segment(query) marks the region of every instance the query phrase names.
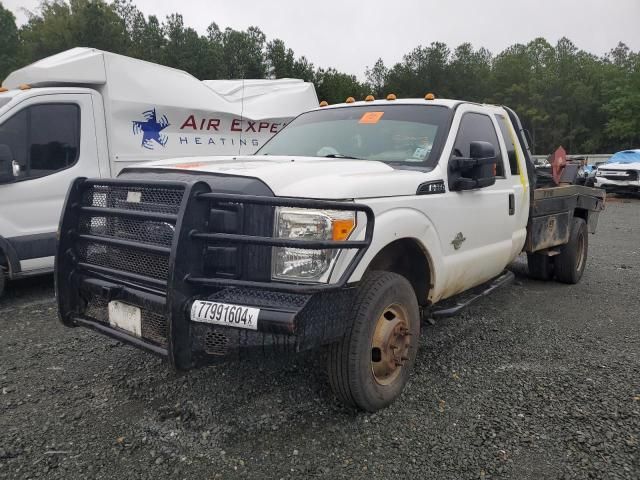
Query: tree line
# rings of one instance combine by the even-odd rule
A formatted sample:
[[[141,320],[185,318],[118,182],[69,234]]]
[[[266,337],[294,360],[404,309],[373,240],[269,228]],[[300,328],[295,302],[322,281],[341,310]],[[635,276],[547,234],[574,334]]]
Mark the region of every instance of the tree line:
[[[201,79],[256,78],[300,78],[314,83],[320,99],[333,103],[344,101],[349,95],[361,100],[370,93],[379,98],[391,92],[400,97],[422,97],[427,91],[442,97],[508,105],[518,112],[525,126],[531,133],[535,153],[546,154],[561,144],[571,153],[612,152],[628,148],[640,148],[640,55],[621,42],[603,57],[578,49],[568,38],[562,38],[554,46],[541,37],[526,44],[516,44],[495,55],[484,48],[475,48],[467,42],[452,49],[440,41],[414,48],[395,64],[388,66],[380,59],[366,71],[365,82],[332,68],[317,67],[304,56],[298,56],[279,39],[268,40],[259,27],[251,26],[245,32],[228,28],[223,30],[213,21],[204,35],[185,25],[182,15],[175,13],[162,20],[153,15],[146,16],[129,0],[44,0],[35,12],[28,12],[28,21],[19,28],[12,12],[0,5],[0,80],[15,69],[75,46],[93,47],[185,70]]]

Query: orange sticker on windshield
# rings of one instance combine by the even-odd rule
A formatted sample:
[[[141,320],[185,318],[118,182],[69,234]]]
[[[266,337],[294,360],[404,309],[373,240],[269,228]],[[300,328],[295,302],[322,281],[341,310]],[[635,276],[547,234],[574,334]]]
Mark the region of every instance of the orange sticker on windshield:
[[[385,112],[381,112],[371,111],[372,112],[368,112],[364,113],[359,121],[360,124],[376,124],[381,119]]]

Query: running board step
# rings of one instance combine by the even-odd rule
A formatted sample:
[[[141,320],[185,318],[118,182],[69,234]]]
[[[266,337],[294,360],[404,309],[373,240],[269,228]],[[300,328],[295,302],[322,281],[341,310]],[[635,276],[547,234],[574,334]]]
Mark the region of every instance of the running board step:
[[[511,271],[505,270],[498,276],[486,282],[471,289],[444,301],[438,304],[432,309],[426,312],[425,317],[430,317],[436,319],[449,317],[457,315],[460,311],[475,301],[489,294],[500,287],[513,283],[515,276]]]

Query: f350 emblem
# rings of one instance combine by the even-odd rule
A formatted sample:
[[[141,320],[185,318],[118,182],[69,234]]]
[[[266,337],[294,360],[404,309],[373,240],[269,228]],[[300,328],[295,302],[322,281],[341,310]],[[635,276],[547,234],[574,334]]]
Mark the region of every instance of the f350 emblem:
[[[466,239],[460,231],[452,241],[451,243],[456,251],[457,250],[461,247],[461,245]]]

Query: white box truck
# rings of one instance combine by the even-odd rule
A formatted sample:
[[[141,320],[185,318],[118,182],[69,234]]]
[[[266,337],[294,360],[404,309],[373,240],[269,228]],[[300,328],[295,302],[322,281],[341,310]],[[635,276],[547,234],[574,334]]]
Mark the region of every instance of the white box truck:
[[[4,81],[0,93],[0,295],[6,279],[52,271],[58,222],[66,193],[72,180],[77,177],[114,177],[125,166],[161,158],[243,154],[252,154],[296,115],[319,105],[313,84],[294,79],[268,80],[231,80],[201,81],[186,72],[94,49],[76,48],[44,59],[12,73]]]

